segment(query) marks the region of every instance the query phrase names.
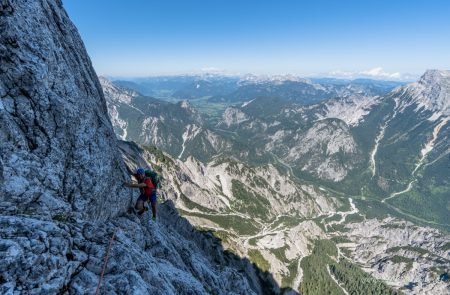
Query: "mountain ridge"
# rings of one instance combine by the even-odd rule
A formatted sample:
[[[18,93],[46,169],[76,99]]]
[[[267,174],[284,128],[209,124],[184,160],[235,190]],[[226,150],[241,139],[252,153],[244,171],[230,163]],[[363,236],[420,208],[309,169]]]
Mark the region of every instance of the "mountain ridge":
[[[411,100],[408,102],[398,102],[400,111],[404,110],[409,104],[416,104],[415,112],[423,109],[422,111],[428,110],[432,112],[438,112],[438,114],[434,114],[428,119],[432,120],[436,120],[441,116],[450,116],[450,71],[446,70],[427,70],[418,81],[398,90],[399,92],[403,92],[403,95],[410,96]]]

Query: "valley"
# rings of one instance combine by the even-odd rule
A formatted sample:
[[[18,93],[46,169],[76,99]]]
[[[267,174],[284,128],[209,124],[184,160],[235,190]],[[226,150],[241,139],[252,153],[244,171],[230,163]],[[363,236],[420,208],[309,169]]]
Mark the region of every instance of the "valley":
[[[400,103],[391,101],[395,93],[407,93],[399,89],[382,97],[383,92],[354,92],[348,87],[345,93],[339,88],[313,86],[341,94],[344,98],[304,104],[291,100],[275,99],[278,103],[276,109],[266,108],[266,98],[247,96],[226,106],[225,99],[214,112],[198,113],[189,101],[178,103],[190,115],[177,117],[184,126],[181,131],[162,125],[169,121],[159,112],[158,117],[148,114],[159,128],[149,132],[158,138],[150,142],[135,139],[142,144],[154,144],[167,153],[162,162],[146,150],[127,158],[144,157],[142,161],[160,168],[165,180],[164,198],[173,200],[180,213],[200,229],[213,232],[222,242],[226,249],[251,260],[261,269],[270,272],[281,287],[290,287],[296,290],[319,290],[323,284],[334,290],[341,290],[343,294],[354,292],[358,288],[386,288],[386,292],[430,292],[435,289],[445,292],[447,283],[432,278],[446,272],[446,255],[441,250],[448,238],[449,224],[427,219],[411,213],[392,201],[410,192],[426,167],[444,159],[442,154],[434,155],[434,148],[440,151],[444,142],[441,136],[447,136],[448,125],[445,119],[432,124],[423,142],[417,146],[417,156],[399,179],[398,184],[386,185],[386,151],[408,138],[405,134],[392,132],[401,122],[405,108]],[[427,245],[418,241],[394,239],[395,235],[415,236],[431,230],[428,226],[437,227]],[[411,253],[398,250],[403,247],[412,247],[421,253],[430,253],[439,259],[422,258],[419,264],[412,263]],[[369,285],[348,285],[349,275],[356,282],[368,275],[371,279]],[[166,150],[159,137],[180,136],[170,141],[171,148]],[[309,273],[314,270],[318,272],[323,280],[309,281]],[[419,120],[414,128],[405,131],[423,130],[427,121]],[[374,122],[377,129],[361,137],[359,129],[372,128]],[[362,230],[371,226],[384,235],[374,237],[373,232]],[[249,95],[252,83],[246,82],[245,89]],[[429,266],[437,269],[435,273],[426,273]],[[179,142],[180,149],[174,152],[174,142]],[[311,261],[318,259],[317,266],[310,266]],[[198,101],[209,100],[205,97]]]

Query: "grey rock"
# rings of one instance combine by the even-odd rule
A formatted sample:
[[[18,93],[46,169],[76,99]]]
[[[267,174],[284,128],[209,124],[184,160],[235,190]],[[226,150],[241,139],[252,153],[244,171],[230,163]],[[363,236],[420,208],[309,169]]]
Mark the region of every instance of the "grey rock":
[[[0,190],[0,204],[9,201],[15,205],[2,208],[12,214],[24,213],[31,210],[39,215],[70,214],[85,218],[104,220],[122,211],[131,198],[130,193],[122,188],[120,179],[125,180],[125,170],[115,146],[115,136],[106,112],[106,104],[97,78],[79,35],[63,9],[61,1],[5,1],[2,6],[0,22],[0,58],[1,62],[0,87],[2,95],[0,107],[0,139],[2,183]],[[109,200],[111,210],[103,210],[105,198]],[[114,180],[109,175],[117,176]]]
[[[101,294],[262,294],[262,284],[249,261],[225,254],[215,238],[196,231],[188,222],[180,217],[170,202],[159,206],[159,221],[153,222],[147,214],[139,218],[125,213],[137,193],[123,187],[122,183],[129,180],[108,115],[104,96],[101,87],[77,30],[69,19],[59,0],[12,1],[8,0],[0,4],[0,270],[0,294],[93,294],[96,290],[103,268],[105,272],[101,287]],[[109,261],[105,265],[105,258],[110,241]]]

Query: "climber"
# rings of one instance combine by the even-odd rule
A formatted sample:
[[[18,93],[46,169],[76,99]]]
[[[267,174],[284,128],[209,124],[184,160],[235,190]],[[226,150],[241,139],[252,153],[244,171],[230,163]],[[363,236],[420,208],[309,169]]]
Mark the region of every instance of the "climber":
[[[138,183],[124,183],[124,186],[135,188],[140,188],[141,193],[137,200],[135,205],[135,209],[138,215],[142,215],[142,214],[149,209],[143,204],[147,201],[151,203],[152,211],[152,219],[156,221],[156,191],[151,179],[145,175],[145,170],[142,168],[138,168],[133,176],[137,179]]]

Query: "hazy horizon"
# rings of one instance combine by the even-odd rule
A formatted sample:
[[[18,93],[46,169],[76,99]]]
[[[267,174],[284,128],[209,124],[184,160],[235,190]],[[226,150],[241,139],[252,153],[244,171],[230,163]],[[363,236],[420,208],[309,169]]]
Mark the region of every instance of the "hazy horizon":
[[[139,75],[120,75],[98,74],[100,76],[112,80],[129,80],[129,81],[149,78],[168,77],[199,77],[204,76],[231,77],[243,78],[252,76],[263,79],[278,78],[285,78],[287,81],[289,77],[295,78],[312,79],[326,79],[349,80],[367,79],[368,80],[381,81],[404,82],[404,83],[417,81],[427,70],[447,70],[445,69],[428,69],[421,73],[416,75],[412,74],[405,74],[398,78],[371,75],[367,75],[360,73],[344,73],[343,75],[328,73],[321,73],[313,75],[301,75],[288,73],[262,74],[247,72],[243,73],[220,71],[212,71],[202,70],[189,72],[169,73],[154,73]]]

